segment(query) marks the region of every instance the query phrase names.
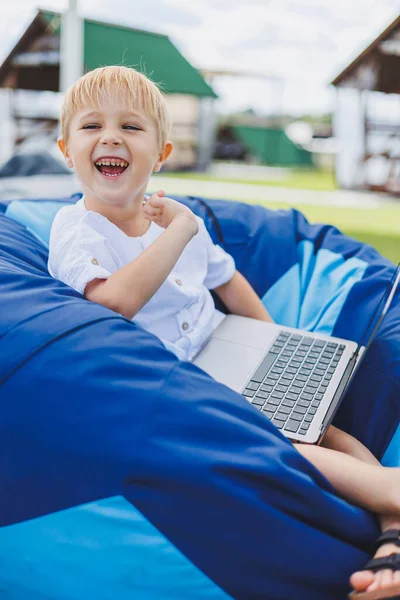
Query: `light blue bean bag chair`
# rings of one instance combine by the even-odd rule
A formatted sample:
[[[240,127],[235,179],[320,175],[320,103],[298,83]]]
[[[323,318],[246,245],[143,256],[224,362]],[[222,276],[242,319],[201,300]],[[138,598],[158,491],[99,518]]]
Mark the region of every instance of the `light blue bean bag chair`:
[[[76,202],[76,198],[54,201],[24,201],[2,204],[0,218],[0,485],[0,598],[7,600],[118,600],[205,599],[342,600],[349,590],[348,577],[369,559],[379,530],[374,516],[342,500],[322,475],[306,461],[271,423],[238,394],[216,382],[195,366],[178,360],[156,337],[110,310],[90,302],[47,274],[47,243],[52,219],[64,202]],[[272,212],[261,207],[197,198],[181,198],[204,219],[213,239],[233,255],[238,269],[248,278],[277,322],[359,341],[393,273],[395,267],[370,247],[348,238],[329,225],[312,225],[296,210]],[[336,417],[336,425],[356,436],[386,465],[400,465],[400,298],[398,294]]]

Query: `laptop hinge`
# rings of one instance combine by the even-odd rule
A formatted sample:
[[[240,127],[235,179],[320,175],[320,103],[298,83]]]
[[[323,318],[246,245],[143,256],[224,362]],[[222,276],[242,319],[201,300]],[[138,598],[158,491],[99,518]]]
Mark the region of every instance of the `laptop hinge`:
[[[354,369],[358,354],[354,353],[347,366],[344,372],[339,384],[333,397],[327,413],[321,425],[320,431],[324,431],[332,421],[344,397],[343,393],[350,379]]]

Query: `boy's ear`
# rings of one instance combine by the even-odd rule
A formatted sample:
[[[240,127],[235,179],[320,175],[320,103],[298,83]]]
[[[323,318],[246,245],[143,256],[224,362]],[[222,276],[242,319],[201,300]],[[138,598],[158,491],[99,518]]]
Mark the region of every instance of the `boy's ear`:
[[[64,156],[68,167],[71,168],[74,166],[72,161],[67,150],[66,144],[64,139],[60,136],[57,140],[57,143],[60,150]]]
[[[173,150],[173,146],[172,142],[167,142],[163,150],[159,155],[159,159],[153,169],[153,171],[158,172],[161,168],[163,164],[168,158]]]

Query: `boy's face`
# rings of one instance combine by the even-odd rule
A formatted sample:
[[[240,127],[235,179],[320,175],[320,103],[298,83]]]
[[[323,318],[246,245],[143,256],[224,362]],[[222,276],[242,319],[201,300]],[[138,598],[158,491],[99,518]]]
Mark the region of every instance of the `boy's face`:
[[[59,138],[59,146],[65,157],[69,167],[74,168],[82,184],[85,198],[92,201],[92,207],[100,201],[112,206],[124,208],[131,206],[143,198],[149,178],[153,170],[158,170],[171,152],[172,146],[169,142],[160,153],[157,137],[157,130],[152,118],[140,109],[136,109],[117,99],[112,100],[104,97],[99,106],[86,106],[76,113],[71,122],[68,143]]]

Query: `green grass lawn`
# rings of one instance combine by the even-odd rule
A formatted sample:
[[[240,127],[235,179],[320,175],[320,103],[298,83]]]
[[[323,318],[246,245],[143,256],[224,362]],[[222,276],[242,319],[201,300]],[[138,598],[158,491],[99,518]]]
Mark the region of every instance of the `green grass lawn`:
[[[383,206],[379,208],[366,208],[362,209],[312,205],[299,205],[294,207],[305,215],[311,223],[328,223],[334,225],[343,232],[363,242],[370,244],[385,256],[397,264],[400,260],[400,201],[398,206]],[[285,203],[263,203],[268,208],[274,209],[290,207]]]
[[[320,205],[296,205],[296,209],[304,213],[311,223],[326,223],[334,225],[343,232],[363,242],[370,244],[385,256],[396,263],[400,261],[400,199],[398,206],[394,205],[377,208],[349,208]],[[289,178],[282,181],[251,181],[240,179],[218,178],[206,173],[162,173],[168,177],[194,180],[225,181],[252,184],[277,186],[291,188],[327,191],[337,189],[332,173],[308,169],[298,169],[290,172]],[[272,209],[285,208],[291,207],[286,203],[264,203],[256,202]],[[254,203],[250,199],[248,203]]]
[[[288,177],[282,180],[256,180],[240,179],[214,176],[207,173],[185,172],[169,173],[164,171],[162,175],[174,178],[198,180],[217,181],[235,183],[244,183],[254,185],[263,185],[283,187],[294,189],[307,189],[321,191],[328,191],[337,189],[333,173],[325,171],[321,171],[314,169],[288,169]]]

